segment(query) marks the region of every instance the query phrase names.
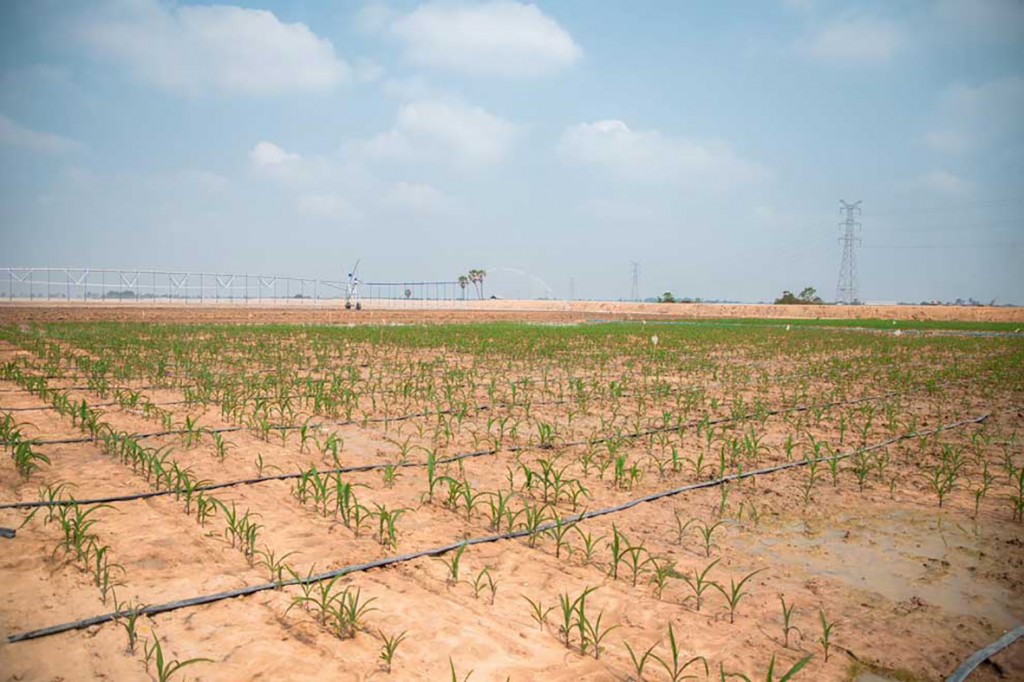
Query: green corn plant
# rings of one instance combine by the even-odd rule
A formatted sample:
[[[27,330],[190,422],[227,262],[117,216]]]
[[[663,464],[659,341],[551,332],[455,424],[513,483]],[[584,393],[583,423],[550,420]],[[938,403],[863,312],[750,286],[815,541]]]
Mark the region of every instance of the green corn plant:
[[[524,520],[523,528],[528,531],[528,538],[527,542],[528,546],[532,548],[536,546],[537,539],[540,537],[541,529],[545,522],[548,505],[544,504],[539,504],[535,505],[525,504],[523,508]]]
[[[606,538],[603,536],[599,536],[595,538],[591,533],[584,533],[581,528],[577,525],[575,529],[579,535],[583,545],[581,552],[584,566],[593,563],[595,554],[599,543]]]
[[[351,639],[362,626],[362,622],[365,615],[378,609],[369,605],[377,599],[373,597],[364,601],[361,597],[361,590],[348,586],[333,600],[333,604],[329,607],[330,621],[334,633],[341,639]]]
[[[204,662],[208,662],[213,663],[212,659],[204,658],[194,658],[183,661],[173,660],[165,660],[161,645],[159,640],[154,633],[152,644],[146,644],[145,649],[145,654],[148,670],[148,663],[151,659],[155,659],[156,675],[158,682],[166,682],[186,666]]]
[[[651,557],[651,563],[653,567],[653,574],[651,580],[655,587],[655,594],[660,601],[670,578],[676,578],[680,577],[675,567],[675,562],[664,558],[656,557]]]
[[[782,609],[783,621],[784,647],[789,648],[789,642],[790,632],[796,631],[803,639],[803,632],[796,626],[791,624],[792,616],[796,604],[791,604],[787,606],[783,594],[779,595]]]
[[[779,678],[775,678],[775,668],[776,658],[773,653],[765,678],[765,682],[790,682],[803,668],[813,657],[813,655],[809,655],[797,662],[786,672]],[[737,678],[749,682],[753,682],[750,678],[741,673],[730,673],[725,671],[723,663],[719,665],[720,682],[724,682],[729,678]]]
[[[562,518],[556,515],[551,526],[547,529],[546,533],[555,541],[555,554],[556,558],[560,558],[560,553],[563,547],[568,549],[571,555],[571,547],[568,542],[567,536],[570,531],[576,528],[577,521],[567,523],[563,522]]]
[[[709,674],[707,660],[702,656],[695,656],[684,662],[674,632],[673,626],[670,622],[668,627],[669,641],[669,656],[665,658],[656,655],[652,658],[662,666],[673,682],[679,682],[686,679],[696,679],[695,675],[687,675],[686,670],[695,663],[701,663],[704,669],[705,677]]]
[[[398,647],[406,638],[408,631],[404,631],[398,634],[386,635],[383,630],[378,630],[378,636],[381,640],[382,644],[382,648],[379,657],[384,666],[384,671],[389,674],[391,673],[393,660]]]
[[[726,599],[729,607],[730,623],[734,623],[735,612],[740,601],[748,592],[744,591],[743,587],[754,575],[768,569],[758,569],[743,577],[738,583],[731,577],[729,589],[724,588],[721,584],[713,583],[713,587],[719,590]]]
[[[441,557],[437,559],[444,564],[448,570],[448,577],[447,581],[449,585],[454,585],[459,582],[460,564],[462,556],[467,546],[465,542],[459,545],[458,549],[454,551],[449,558]]]
[[[531,605],[531,618],[538,623],[539,628],[543,630],[549,614],[556,607],[552,606],[545,609],[539,600],[535,601],[524,595],[519,595]]]
[[[126,652],[134,655],[139,636],[137,628],[137,622],[138,618],[141,614],[143,607],[139,605],[133,605],[129,602],[118,603],[115,592],[113,596],[114,606],[114,622],[125,630],[127,638]]]
[[[718,546],[714,544],[712,539],[714,531],[725,523],[724,519],[712,524],[697,523],[697,528],[702,539],[706,558],[710,558],[712,547]]]
[[[822,645],[824,653],[824,659],[827,664],[830,649],[832,642],[832,632],[836,624],[835,622],[828,622],[823,610],[819,609],[819,615],[822,628],[822,634],[818,641]]]
[[[381,545],[390,549],[397,549],[397,530],[396,526],[398,518],[410,509],[402,508],[388,510],[386,506],[375,503],[376,512],[370,512],[378,518],[378,540]]]
[[[450,656],[449,658],[450,670],[450,678],[451,682],[468,682],[474,671],[471,670],[460,680],[458,673],[457,673],[453,662]]]
[[[635,675],[635,681],[641,682],[643,679],[644,672],[648,664],[654,657],[653,652],[660,642],[656,642],[638,656],[627,641],[623,641],[623,645],[627,650],[629,654]]]
[[[717,559],[705,567],[701,572],[694,567],[692,577],[687,573],[682,574],[682,578],[693,591],[695,600],[695,608],[699,613],[702,602],[704,592],[709,588],[716,584],[712,581],[708,580],[707,576],[710,571],[721,559]]]
[[[283,574],[285,570],[290,570],[285,562],[288,557],[299,553],[295,551],[288,552],[278,557],[270,546],[265,545],[263,550],[257,550],[256,554],[260,557],[259,565],[267,570],[269,577],[269,581],[276,583],[279,587],[283,580]]]

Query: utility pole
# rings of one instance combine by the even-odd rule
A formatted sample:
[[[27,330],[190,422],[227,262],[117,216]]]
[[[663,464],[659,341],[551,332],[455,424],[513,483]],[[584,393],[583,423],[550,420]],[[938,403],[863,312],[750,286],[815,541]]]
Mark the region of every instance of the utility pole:
[[[862,241],[856,234],[861,225],[854,218],[861,214],[861,199],[852,204],[840,199],[840,213],[845,215],[844,220],[838,226],[844,231],[838,240],[843,246],[842,256],[836,292],[836,302],[850,305],[859,303],[855,246]]]
[[[570,276],[569,285],[569,300],[575,300],[575,295],[574,278]]]
[[[640,297],[639,290],[640,263],[636,261],[631,261],[631,290],[630,301],[639,301]]]

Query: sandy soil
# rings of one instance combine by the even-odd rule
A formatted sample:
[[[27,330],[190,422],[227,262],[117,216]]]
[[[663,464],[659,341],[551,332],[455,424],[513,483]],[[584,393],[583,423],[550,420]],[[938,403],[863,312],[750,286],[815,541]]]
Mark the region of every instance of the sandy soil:
[[[758,569],[732,623],[722,595],[711,589],[699,611],[684,580],[674,578],[660,595],[645,575],[634,586],[624,565],[617,580],[610,577],[605,541],[591,562],[585,560],[581,535],[572,534],[570,555],[547,537],[533,546],[522,540],[472,547],[464,556],[460,583],[451,584],[439,559],[421,559],[343,579],[380,609],[367,616],[367,630],[348,640],[337,639],[301,607],[289,608],[297,590],[279,590],[144,619],[142,636],[160,638],[168,657],[213,659],[183,670],[188,680],[284,679],[389,680],[380,664],[377,631],[410,633],[398,650],[390,680],[450,680],[449,659],[462,678],[472,669],[472,680],[624,680],[633,675],[624,643],[667,657],[667,624],[672,623],[685,661],[698,654],[709,658],[714,680],[719,667],[762,680],[772,654],[788,666],[807,653],[815,656],[798,680],[848,680],[874,665],[884,679],[938,680],[968,655],[1024,619],[1024,530],[1008,520],[1006,478],[1001,476],[974,519],[970,492],[961,489],[939,509],[914,463],[916,446],[892,447],[894,487],[873,478],[862,491],[848,470],[834,486],[825,472],[809,507],[804,507],[800,469],[732,487],[725,521],[706,550],[692,526],[680,542],[677,517],[711,525],[718,519],[719,490],[697,491],[584,523],[583,532],[608,538],[617,529],[658,557],[673,561],[679,574],[691,574],[718,560],[710,576],[726,583]],[[125,571],[119,598],[154,603],[264,582],[266,570],[249,564],[226,540],[219,519],[202,527],[171,496],[117,504],[96,513],[96,532]],[[52,552],[61,532],[37,513],[0,552],[0,636],[109,611],[87,573]],[[261,541],[279,553],[296,552],[291,561],[300,574],[391,555],[366,531],[360,536],[295,499],[290,481],[218,490],[217,498],[260,514]],[[123,630],[107,625],[26,643],[0,644],[0,680],[148,679],[142,656],[126,654]],[[423,501],[424,472],[413,468],[387,487],[378,472],[351,475],[365,504],[409,509],[400,522],[400,553],[491,533],[484,513],[471,516]],[[2,502],[38,499],[39,485],[69,482],[78,498],[150,490],[146,480],[90,443],[47,446],[53,464],[26,483],[6,461],[0,472]],[[154,439],[154,445],[173,446],[173,459],[205,479],[219,481],[258,474],[254,458],[285,472],[324,462],[301,449],[296,439],[266,441],[242,430],[227,435],[233,446],[221,462],[209,440],[186,448],[177,435]],[[589,613],[614,626],[599,660],[561,644],[556,626],[559,594],[579,594],[585,587],[598,587],[588,602]],[[393,462],[405,437],[422,444],[414,425],[432,421],[412,418],[402,433],[378,423],[340,425],[345,465]],[[464,462],[463,473],[477,490],[501,490],[509,468],[572,450],[507,450]],[[593,493],[589,508],[603,507],[695,480],[685,472],[660,475],[651,470],[630,490],[616,489],[592,472],[585,480]],[[955,408],[973,415],[992,411],[991,432],[1004,436],[1024,426],[1021,406],[1012,397],[968,395]],[[144,391],[180,422],[190,415],[209,428],[232,426],[217,409],[180,405],[182,391],[164,388]],[[1016,645],[975,674],[977,680],[1024,679],[1024,646]],[[70,421],[48,410],[17,413],[40,439],[76,435]],[[138,412],[109,407],[103,417],[119,429],[139,433],[160,429]],[[46,403],[11,382],[0,381],[0,408],[43,408]],[[949,408],[921,393],[902,405],[932,427]],[[780,462],[787,424],[771,417],[764,428],[770,451],[760,465]],[[785,361],[741,356],[736,358],[781,378],[799,370]],[[837,624],[834,646],[826,663],[820,644],[819,607]],[[201,308],[212,316],[313,314],[326,312]],[[783,644],[779,594],[796,607],[789,648]],[[471,582],[486,567],[498,581],[498,592],[475,595]],[[548,626],[537,626],[524,596],[554,607]],[[442,456],[475,449],[469,429],[439,451]],[[534,406],[537,419],[565,419],[565,405]],[[601,425],[595,416],[579,418],[566,440]],[[691,431],[677,445],[688,454],[702,451],[701,438]],[[710,394],[733,395],[728,379],[706,379]],[[0,511],[0,526],[17,527],[26,518],[23,512]],[[643,457],[652,445],[639,439],[624,446],[633,458]],[[783,400],[778,388],[769,386],[750,391],[776,404]],[[537,375],[538,367],[508,364],[509,376]],[[28,353],[3,342],[0,363]],[[652,662],[643,679],[668,680],[665,671]],[[61,315],[71,308],[28,309],[30,315]],[[86,388],[71,393],[96,404],[103,398]],[[949,442],[967,443],[972,429],[950,434]],[[827,396],[828,381],[818,377],[808,385]],[[837,443],[834,423],[815,433]],[[96,314],[133,314],[132,308],[96,309]],[[82,381],[70,376],[51,384],[71,388]],[[450,354],[441,370],[469,361]],[[612,363],[600,380],[629,369]],[[482,411],[468,418],[479,426],[492,415]],[[153,314],[182,315],[181,309],[161,308]],[[869,443],[884,436],[878,424]],[[485,403],[486,388],[472,390]]]
[[[801,319],[870,319],[968,321],[1024,323],[1024,308],[1004,308],[937,306],[804,306],[623,303],[591,301],[533,301],[488,300],[451,303],[366,301],[363,311],[345,311],[340,302],[296,302],[291,304],[243,303],[226,304],[213,302],[188,304],[172,303],[50,303],[0,302],[0,322],[119,321],[225,323],[363,324],[402,323],[464,323],[498,321],[519,321],[541,323],[571,323],[592,320],[672,320],[730,318]]]

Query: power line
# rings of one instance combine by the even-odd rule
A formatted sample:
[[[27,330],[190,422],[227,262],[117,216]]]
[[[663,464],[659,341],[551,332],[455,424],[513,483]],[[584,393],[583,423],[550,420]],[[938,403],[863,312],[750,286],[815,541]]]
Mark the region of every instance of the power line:
[[[639,293],[639,285],[640,265],[639,261],[631,261],[631,290],[630,301],[639,301],[640,296]]]
[[[872,215],[885,215],[915,213],[924,213],[943,212],[1007,206],[1024,203],[1024,197],[1017,197],[1015,198],[1008,198],[998,199],[982,202],[977,202],[961,204],[949,204],[941,206],[919,207],[894,207],[872,210]]]

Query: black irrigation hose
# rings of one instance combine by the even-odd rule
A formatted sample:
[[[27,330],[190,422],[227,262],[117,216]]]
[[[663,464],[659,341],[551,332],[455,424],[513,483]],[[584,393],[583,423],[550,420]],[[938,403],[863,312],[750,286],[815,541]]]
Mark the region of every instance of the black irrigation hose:
[[[1024,635],[1024,625],[1020,625],[996,641],[973,654],[958,667],[954,673],[947,678],[945,682],[964,682],[978,666],[986,660],[1012,644]]]
[[[605,436],[599,438],[566,442],[557,444],[547,449],[556,449],[602,443],[618,439],[633,439],[666,432],[675,431],[682,427],[698,425],[702,420],[692,420],[688,422],[672,426],[658,427],[628,434]],[[895,396],[905,395],[905,392],[891,392],[886,394],[871,396],[850,400],[829,402],[816,405],[806,405],[768,410],[763,413],[767,416],[773,416],[786,413],[798,412],[805,412],[815,408],[828,409],[834,407],[886,399]],[[716,425],[733,421],[746,420],[756,415],[748,412],[742,418],[738,418],[730,416],[708,421],[708,425]],[[513,446],[508,449],[512,452],[535,448],[535,446]]]
[[[181,493],[177,490],[165,490],[111,497],[80,500],[74,500],[75,504],[84,505],[137,500]],[[889,393],[884,395],[856,399],[849,401],[836,401],[816,406],[800,406],[774,409],[764,414],[775,415],[790,412],[803,412],[817,407],[826,408],[888,398],[900,393]],[[196,492],[236,486],[257,484],[267,481],[292,479],[302,477],[300,473],[244,479],[194,488]],[[71,500],[1,503],[0,509],[23,509],[69,505]],[[685,427],[696,426],[702,420],[691,420],[671,427],[662,427],[629,434],[622,434],[621,438],[636,438]],[[326,470],[320,473],[352,473],[381,469],[387,466],[378,464]],[[493,449],[456,455],[436,462],[442,464],[468,458],[496,454],[498,450]],[[542,449],[556,449],[592,443],[605,442],[615,437],[603,437],[594,440],[569,442]],[[139,439],[164,435],[188,433],[187,429],[131,436]],[[34,444],[93,442],[93,437],[60,441],[30,441]],[[736,421],[736,417],[724,417],[707,422],[714,425]],[[515,452],[534,449],[538,446],[511,446],[508,451]],[[404,468],[426,466],[426,463],[401,463],[393,466]],[[240,431],[246,427],[227,427],[223,429],[211,429],[206,432]],[[322,422],[312,426],[320,426],[324,424],[347,425],[357,421],[341,422]],[[276,429],[294,429],[300,427],[288,426],[275,426]],[[746,414],[743,419],[749,418],[752,414]]]
[[[387,567],[421,558],[437,556],[456,550],[463,546],[472,546],[525,537],[547,531],[559,524],[563,525],[624,511],[638,505],[695,490],[713,487],[755,476],[763,475],[807,465],[811,462],[821,462],[847,458],[862,452],[869,452],[906,440],[985,421],[989,413],[975,418],[956,422],[924,431],[919,431],[894,437],[877,444],[846,453],[814,460],[802,460],[680,487],[638,498],[617,506],[572,515],[557,522],[547,522],[533,530],[523,529],[511,532],[478,537],[425,550],[380,559],[360,564],[351,565],[311,576],[261,584],[140,608],[136,614],[151,616],[189,607],[207,604],[289,586],[313,584],[349,574]],[[131,615],[130,611],[121,611],[7,636],[7,642],[12,643],[36,639],[102,624]]]
[[[0,504],[0,510],[45,508],[59,506],[104,504],[116,502],[125,502],[165,496],[182,494],[182,490],[162,490],[89,499],[45,500],[29,502],[7,503]],[[243,479],[197,486],[192,489],[195,493],[245,485],[251,485],[269,481],[288,480],[301,478],[306,472],[301,472]],[[318,471],[322,474],[343,473],[357,473],[378,470],[388,467],[400,468],[425,467],[427,463],[413,462],[403,462],[394,464],[371,464],[329,469]],[[454,455],[436,460],[436,464],[446,464],[465,459],[480,457],[495,454],[497,450],[489,449]]]

